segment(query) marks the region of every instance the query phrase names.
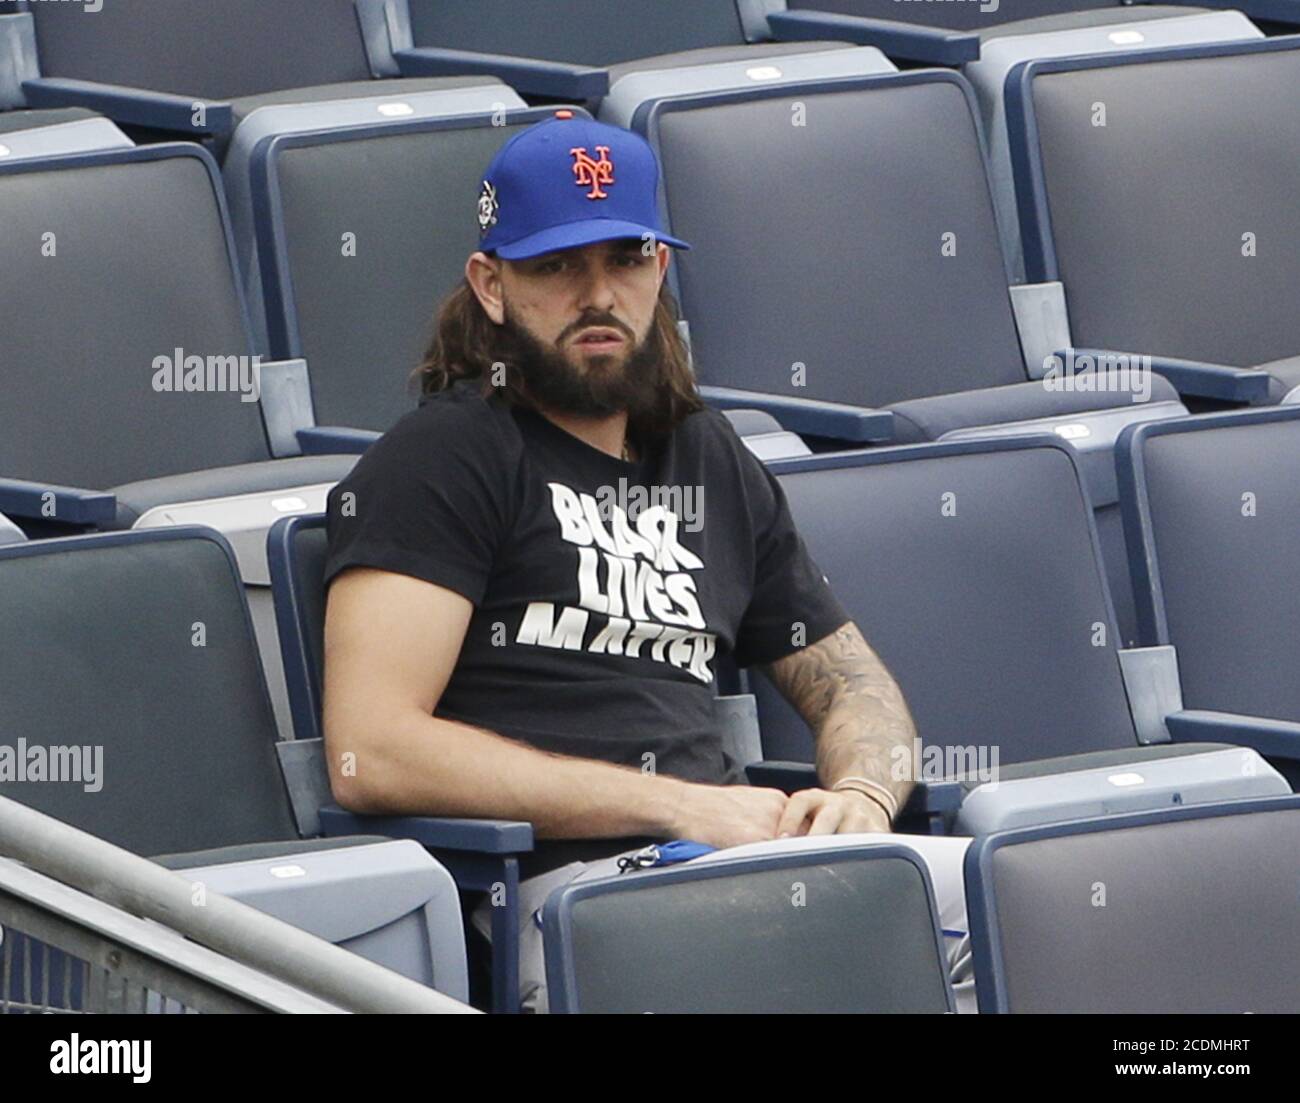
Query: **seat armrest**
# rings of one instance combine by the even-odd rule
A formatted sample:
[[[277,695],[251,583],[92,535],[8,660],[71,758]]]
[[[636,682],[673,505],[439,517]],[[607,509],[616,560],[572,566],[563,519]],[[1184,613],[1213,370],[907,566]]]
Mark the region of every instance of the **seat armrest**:
[[[73,525],[91,525],[112,524],[116,519],[117,503],[115,495],[100,491],[0,478],[0,513],[6,513],[13,517],[48,520]]]
[[[175,132],[189,136],[197,135],[210,136],[227,134],[233,127],[233,109],[230,103],[111,84],[73,79],[40,77],[23,81],[22,89],[31,107],[82,107],[96,111],[122,123]]]
[[[410,839],[430,848],[473,852],[492,855],[510,855],[533,851],[534,844],[533,828],[530,823],[516,821],[413,816],[374,816],[351,813],[335,805],[325,805],[318,810],[322,835],[329,837],[345,835],[376,835],[398,839]]]
[[[381,434],[377,432],[343,427],[317,427],[297,429],[296,437],[303,455],[359,455],[365,453],[372,444],[380,438]]]
[[[894,413],[868,407],[717,386],[700,386],[701,397],[715,409],[753,409],[772,414],[784,429],[798,434],[829,438],[855,444],[893,441],[894,437]]]
[[[1119,363],[1144,364],[1149,360],[1151,371],[1166,378],[1181,395],[1243,403],[1267,400],[1271,378],[1267,372],[1218,364],[1089,348],[1076,348],[1058,351],[1055,355],[1064,363],[1076,363],[1082,357],[1089,357],[1097,368]]]
[[[771,760],[751,763],[745,767],[747,779],[752,786],[775,788],[789,794],[820,786],[815,766],[810,763]],[[929,815],[953,812],[960,808],[964,795],[963,786],[958,782],[916,782],[905,806],[899,813]]]
[[[792,794],[801,790],[818,787],[819,783],[814,764],[772,760],[754,762],[746,765],[745,770],[748,782],[751,786],[777,789],[787,794]]]
[[[410,47],[393,50],[393,56],[403,77],[422,77],[468,75],[489,75],[497,77],[522,94],[578,101],[602,97],[609,91],[609,72],[604,69],[558,62],[528,59],[515,56],[473,51],[427,47]]]
[[[912,25],[896,21],[808,10],[773,12],[767,17],[772,36],[779,41],[831,40],[874,46],[893,58],[950,66],[980,58],[980,40],[978,35],[935,28]]]
[[[1300,723],[1276,719],[1206,710],[1183,710],[1166,716],[1165,724],[1173,741],[1179,743],[1198,742],[1231,744],[1251,748],[1266,758],[1300,760]]]

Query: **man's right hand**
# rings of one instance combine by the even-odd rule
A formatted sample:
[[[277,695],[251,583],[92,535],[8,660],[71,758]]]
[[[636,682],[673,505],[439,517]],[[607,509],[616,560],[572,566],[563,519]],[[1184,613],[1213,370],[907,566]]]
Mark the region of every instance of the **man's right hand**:
[[[674,837],[723,848],[774,839],[788,798],[781,790],[740,785],[724,786],[686,783],[679,797],[676,815],[670,831]]]

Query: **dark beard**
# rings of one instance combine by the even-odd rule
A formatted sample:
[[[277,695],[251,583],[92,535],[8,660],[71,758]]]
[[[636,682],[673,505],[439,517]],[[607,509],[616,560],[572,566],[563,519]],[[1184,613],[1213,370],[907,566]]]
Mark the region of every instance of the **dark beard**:
[[[604,417],[626,410],[632,425],[653,415],[661,400],[663,385],[663,362],[657,331],[653,326],[647,338],[637,345],[620,370],[610,371],[611,356],[592,358],[585,374],[574,367],[556,345],[546,345],[511,317],[507,308],[505,320],[497,330],[495,358],[518,377],[529,401],[546,409],[575,416]],[[560,334],[562,340],[577,329],[592,326],[611,326],[626,334],[627,327],[608,315],[586,317]]]

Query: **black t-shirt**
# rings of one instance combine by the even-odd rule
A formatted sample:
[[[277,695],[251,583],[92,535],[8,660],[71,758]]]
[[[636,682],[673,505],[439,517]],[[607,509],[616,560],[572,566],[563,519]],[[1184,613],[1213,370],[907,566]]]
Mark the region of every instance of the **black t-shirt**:
[[[368,566],[412,576],[461,593],[475,605],[461,653],[434,715],[468,722],[550,752],[601,760],[695,781],[730,784],[744,779],[741,769],[725,752],[713,716],[715,666],[726,655],[741,666],[774,661],[828,635],[849,619],[795,530],[781,487],[716,410],[694,412],[634,463],[608,456],[530,410],[460,386],[428,400],[376,443],[329,496],[327,583],[349,566]]]

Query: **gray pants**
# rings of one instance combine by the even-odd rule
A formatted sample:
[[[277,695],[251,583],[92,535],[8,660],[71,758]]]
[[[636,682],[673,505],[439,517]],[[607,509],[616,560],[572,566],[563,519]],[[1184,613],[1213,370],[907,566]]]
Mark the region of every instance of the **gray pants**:
[[[694,864],[731,858],[871,843],[903,844],[916,852],[926,863],[932,880],[958,1012],[974,1013],[976,1006],[963,880],[963,860],[970,838],[871,833],[854,835],[803,836],[720,850],[694,860]],[[619,855],[593,862],[574,862],[520,883],[520,993],[522,1010],[544,1014],[548,1008],[540,911],[550,894],[566,884],[619,874]],[[484,901],[471,916],[475,927],[490,940],[490,901]]]

